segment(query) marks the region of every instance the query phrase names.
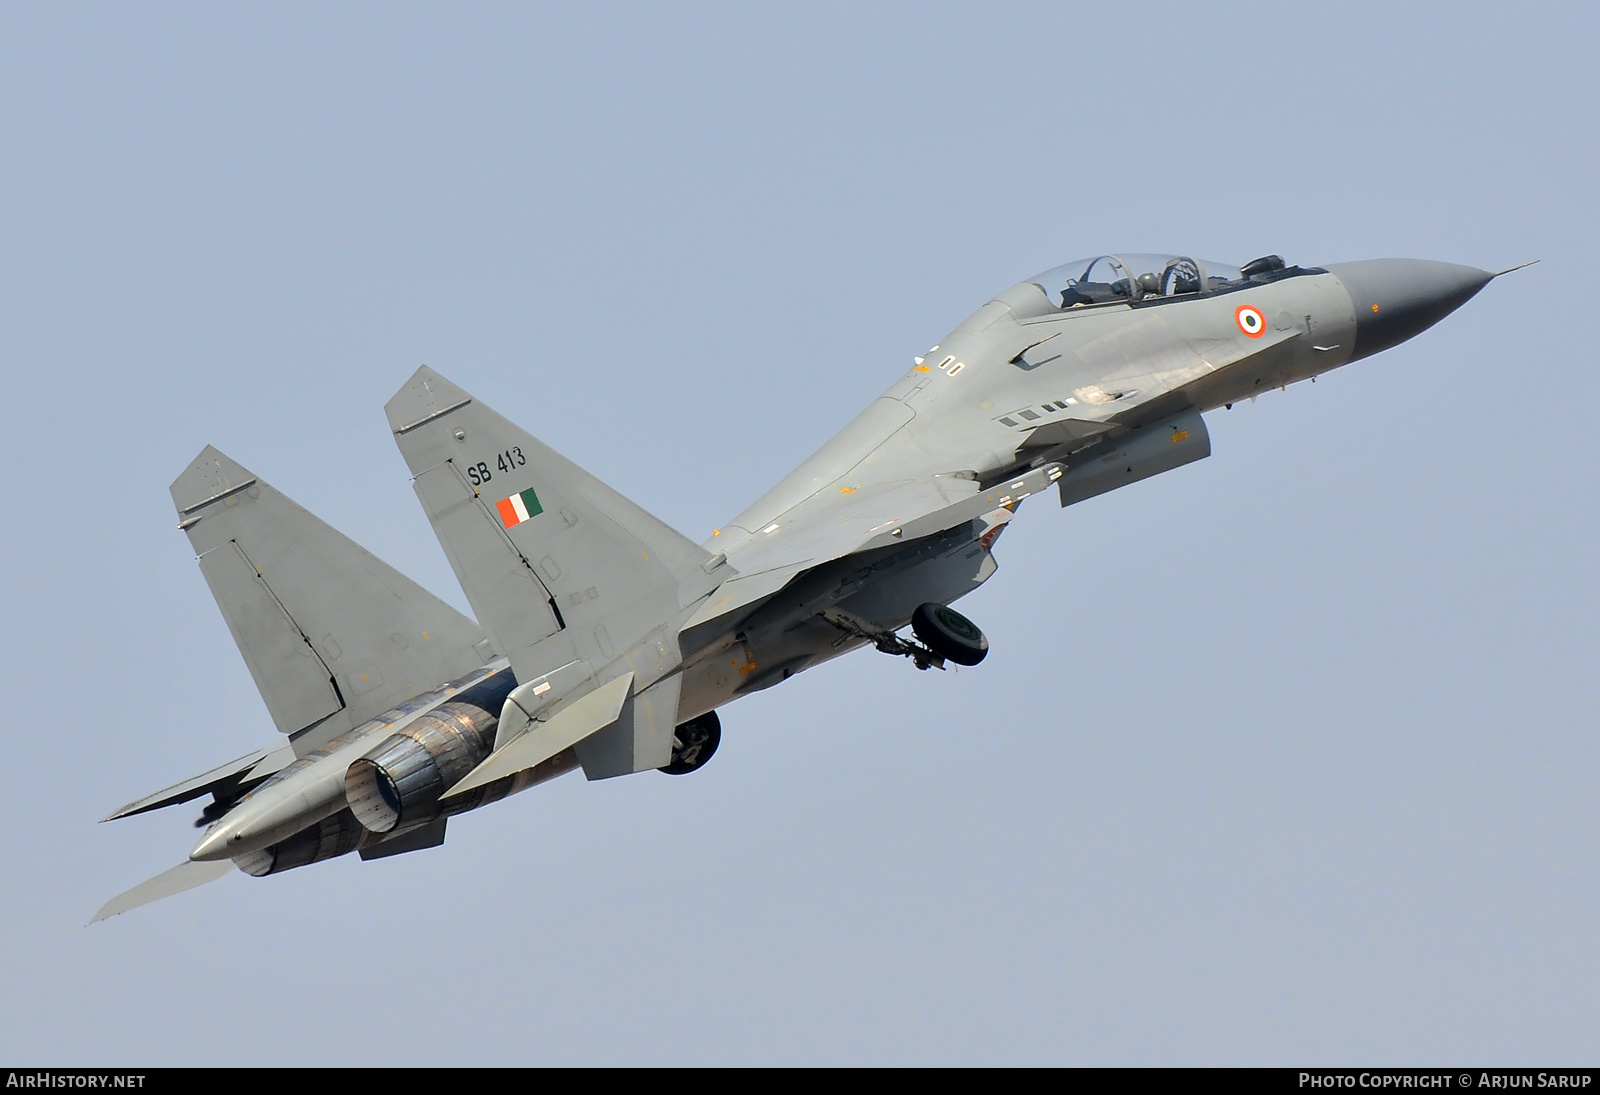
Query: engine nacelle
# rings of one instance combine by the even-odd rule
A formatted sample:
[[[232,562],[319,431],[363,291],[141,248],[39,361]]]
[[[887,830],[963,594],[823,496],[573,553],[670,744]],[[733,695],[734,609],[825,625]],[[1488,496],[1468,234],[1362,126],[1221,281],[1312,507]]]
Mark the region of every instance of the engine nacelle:
[[[372,841],[373,837],[355,819],[349,809],[343,809],[272,845],[235,857],[233,862],[242,871],[256,877],[266,876],[346,854]]]
[[[530,769],[477,788],[442,804],[439,797],[469,773],[491,753],[499,716],[473,704],[451,702],[419,718],[350,765],[346,772],[346,795],[352,817],[367,831],[380,834],[473,810],[570,771],[580,763],[571,748]]]
[[[346,798],[356,820],[368,830],[380,833],[441,816],[438,798],[486,758],[492,747],[499,714],[474,704],[453,702],[440,706],[384,740],[367,755],[353,762],[346,771]]]

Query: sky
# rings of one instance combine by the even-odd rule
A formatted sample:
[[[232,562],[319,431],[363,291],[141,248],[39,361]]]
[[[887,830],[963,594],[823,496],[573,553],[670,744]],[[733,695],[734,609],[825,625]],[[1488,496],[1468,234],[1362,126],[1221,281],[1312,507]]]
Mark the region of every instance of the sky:
[[[45,4],[0,4],[0,351],[5,695],[0,1058],[31,1065],[354,1064],[1594,1064],[1600,1018],[1596,486],[1594,14],[1571,4]],[[1041,269],[1104,251],[1168,251],[1237,263],[1271,252],[1303,265],[1402,255],[1498,269],[1537,258],[1412,343],[1209,418],[1212,458],[1066,510],[1032,501],[998,544],[999,575],[961,603],[993,647],[983,666],[937,674],[864,650],[725,708],[718,756],[693,776],[557,781],[451,822],[445,847],[365,864],[352,856],[261,880],[240,874],[88,928],[102,901],[182,860],[196,838],[193,805],[100,826],[114,807],[278,738],[174,519],[167,484],[209,442],[464,611],[466,606],[388,437],[381,405],[425,362],[697,541],[766,490],[989,296]]]

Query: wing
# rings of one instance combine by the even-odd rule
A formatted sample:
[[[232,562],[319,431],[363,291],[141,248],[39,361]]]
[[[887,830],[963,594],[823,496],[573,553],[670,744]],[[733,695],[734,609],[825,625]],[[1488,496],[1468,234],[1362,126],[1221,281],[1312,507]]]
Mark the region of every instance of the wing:
[[[1064,474],[1060,464],[1048,464],[981,491],[973,479],[936,475],[922,480],[905,480],[815,495],[788,510],[739,548],[737,559],[743,574],[719,588],[684,625],[679,639],[685,652],[697,649],[709,638],[726,630],[802,574],[827,562],[898,543],[909,543],[975,522],[974,537],[1010,519],[1010,511],[1021,501],[1044,490]]]

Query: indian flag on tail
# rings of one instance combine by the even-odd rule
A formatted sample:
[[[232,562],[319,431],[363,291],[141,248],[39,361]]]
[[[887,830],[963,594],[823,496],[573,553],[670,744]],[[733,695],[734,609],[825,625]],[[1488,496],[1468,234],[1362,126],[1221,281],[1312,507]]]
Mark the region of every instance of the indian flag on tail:
[[[543,512],[542,507],[534,490],[530,488],[496,503],[496,509],[507,529],[517,525]]]

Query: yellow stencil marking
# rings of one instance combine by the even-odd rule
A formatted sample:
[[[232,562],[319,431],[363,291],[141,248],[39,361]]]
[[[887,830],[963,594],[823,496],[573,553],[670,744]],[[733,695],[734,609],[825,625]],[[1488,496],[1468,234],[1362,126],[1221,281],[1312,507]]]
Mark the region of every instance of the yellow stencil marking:
[[[1174,444],[1185,440],[1189,437],[1189,432],[1186,430],[1181,430],[1173,433],[1171,439]]]

